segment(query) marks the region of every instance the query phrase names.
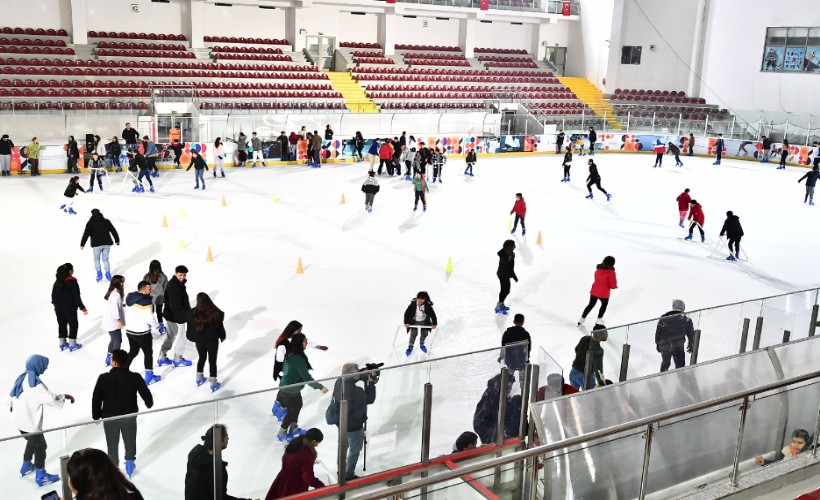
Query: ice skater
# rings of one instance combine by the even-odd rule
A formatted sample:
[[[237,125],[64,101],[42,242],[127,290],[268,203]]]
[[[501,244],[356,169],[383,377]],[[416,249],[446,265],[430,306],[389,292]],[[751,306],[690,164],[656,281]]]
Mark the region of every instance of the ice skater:
[[[820,142],[815,141],[813,144],[813,164],[812,162],[813,167],[819,167],[820,165]]]
[[[688,139],[688,156],[694,156],[695,137],[691,132]]]
[[[687,188],[676,199],[678,204],[680,220],[678,225],[683,228],[690,207],[691,199],[689,193],[691,189]]]
[[[128,151],[129,161],[129,171],[133,172],[138,170],[138,174],[134,181],[134,187],[131,192],[145,192],[142,180],[143,178],[147,179],[150,187],[150,192],[155,192],[151,178],[151,171],[145,157],[137,150]]]
[[[213,302],[208,294],[201,292],[196,295],[196,305],[191,311],[187,326],[187,339],[195,343],[198,354],[197,369],[195,382],[198,387],[206,382],[204,375],[204,366],[207,358],[209,365],[209,381],[211,392],[218,390],[221,386],[217,378],[217,358],[220,343],[226,340],[226,331],[224,325],[224,313]]]
[[[110,366],[112,353],[122,347],[122,330],[125,326],[124,299],[124,288],[125,280],[123,276],[119,275],[114,275],[110,281],[109,287],[104,297],[107,302],[106,310],[103,312],[101,324],[102,328],[108,333],[110,338],[105,361],[105,366]]]
[[[82,348],[82,344],[77,342],[78,325],[77,310],[81,310],[85,316],[89,313],[82,302],[79,284],[74,276],[74,269],[72,263],[65,263],[57,268],[51,296],[51,300],[57,320],[58,328],[59,347],[61,351],[67,349],[71,352]]]
[[[742,141],[740,145],[736,154],[736,156],[748,156],[748,152],[746,148],[746,146],[753,144],[753,142],[751,141]]]
[[[572,152],[570,147],[567,147],[565,153],[562,164],[563,168],[563,178],[561,182],[570,182],[570,172],[572,160]]]
[[[166,306],[165,318],[168,322],[167,335],[160,349],[160,353],[157,362],[158,366],[171,365],[175,367],[189,367],[193,363],[184,357],[186,345],[186,329],[191,310],[189,297],[186,288],[188,268],[182,264],[175,268],[175,273],[166,286],[164,301]],[[166,354],[171,350],[173,358],[169,359]]]
[[[556,137],[556,154],[560,154],[562,150],[563,145],[565,138],[565,133],[561,130],[560,130]]]
[[[725,148],[724,142],[722,134],[718,134],[718,138],[715,144],[716,152],[716,160],[712,165],[721,165],[721,158]]]
[[[685,240],[692,240],[694,230],[697,226],[701,235],[701,242],[705,243],[705,233],[703,227],[705,220],[705,216],[699,203],[693,199],[690,203],[690,209],[688,218],[691,222],[689,228],[689,233],[685,238]]]
[[[125,303],[126,333],[129,343],[128,362],[129,366],[137,356],[143,350],[145,375],[144,377],[145,383],[149,385],[160,381],[161,377],[153,374],[153,347],[151,329],[157,329],[162,332],[165,328],[160,326],[153,312],[151,295],[151,283],[143,280],[138,283],[137,290],[128,294]]]
[[[225,177],[224,166],[224,161],[225,157],[224,146],[222,142],[221,137],[217,137],[214,144],[214,161],[215,161],[213,173],[214,178],[218,177],[217,176],[217,170],[220,170],[222,179]]]
[[[814,206],[813,196],[817,180],[820,178],[820,167],[815,164],[812,169],[799,179],[797,182],[800,183],[806,178],[806,192],[804,198],[804,204],[808,202],[810,206]]]
[[[378,138],[372,139],[372,141],[370,146],[368,150],[368,155],[370,162],[369,170],[374,170],[376,160],[379,159],[379,153],[381,146]]]
[[[576,137],[575,144],[578,149],[578,156],[585,156],[584,149],[585,144],[583,139],[582,136],[578,135]]]
[[[393,148],[388,138],[385,138],[383,144],[379,147],[379,151],[378,153],[380,162],[378,169],[378,174],[382,176],[382,171],[383,167],[387,167],[386,168],[388,175],[392,175],[393,171],[392,163],[393,153]]]
[[[511,234],[515,234],[519,220],[522,228],[522,235],[526,235],[525,221],[526,209],[526,203],[523,197],[522,193],[516,193],[516,199],[513,207],[510,212],[510,216],[515,212],[515,217]]]
[[[379,191],[380,187],[378,181],[375,177],[375,172],[371,170],[368,172],[368,176],[365,180],[360,190],[365,193],[365,209],[368,213],[372,213],[372,207],[375,196]]]
[[[280,429],[277,434],[277,438],[280,442],[285,441],[289,442],[298,436],[305,435],[305,430],[298,427],[298,420],[303,404],[301,390],[307,385],[325,394],[329,391],[325,386],[315,381],[308,371],[312,369],[305,352],[308,342],[304,334],[299,333],[293,336],[284,362],[284,366],[276,398],[282,407],[286,409],[286,413],[282,422]]]
[[[423,211],[426,212],[427,206],[426,199],[426,195],[429,191],[429,187],[421,172],[416,172],[413,180],[413,184],[415,197],[415,202],[413,211],[417,210],[419,201],[421,200],[423,204]]]
[[[726,219],[720,233],[721,237],[725,235],[727,236],[729,252],[730,254],[726,260],[731,261],[735,261],[740,259],[740,242],[744,233],[738,216],[734,215],[732,211],[726,211]]]
[[[773,141],[764,134],[761,138],[761,143],[762,143],[761,147],[760,162],[763,163],[768,163],[769,161]]]
[[[433,183],[435,183],[437,178],[439,183],[443,183],[441,178],[443,171],[443,166],[447,163],[447,158],[445,154],[443,149],[436,148],[432,158],[433,162]]]
[[[77,215],[77,212],[73,208],[75,198],[78,194],[78,191],[85,193],[85,189],[80,185],[79,176],[73,176],[70,180],[68,185],[64,192],[64,197],[69,199],[59,207],[65,213],[73,215]]]
[[[195,168],[195,172],[196,184],[194,189],[198,190],[200,188],[199,184],[201,179],[202,184],[202,188],[203,192],[206,189],[204,177],[204,173],[208,168],[207,163],[203,157],[196,151],[191,151],[191,162],[187,168],[186,167],[186,172],[190,170],[192,166]]]
[[[468,151],[465,160],[467,166],[465,170],[464,175],[470,176],[470,177],[474,176],[473,171],[474,166],[477,162],[477,157],[476,153],[474,149],[468,149]]]
[[[515,262],[515,251],[516,245],[514,240],[506,240],[501,249],[497,253],[499,260],[498,268],[496,273],[500,283],[500,289],[498,297],[498,302],[495,308],[495,313],[506,315],[508,314],[509,309],[504,302],[510,292],[511,288],[510,280],[512,279],[518,282],[518,278],[514,270]]]
[[[183,152],[185,145],[185,143],[180,142],[180,140],[175,138],[172,143],[172,144],[167,147],[174,153],[174,159],[175,169],[181,169],[181,160]]]
[[[91,216],[88,221],[81,239],[81,244],[80,249],[83,250],[86,243],[90,237],[96,273],[96,282],[101,282],[103,277],[101,269],[105,268],[105,278],[111,282],[111,269],[109,259],[109,253],[112,245],[116,242],[116,245],[120,246],[120,239],[118,233],[111,222],[103,216],[99,209],[95,208],[91,210]]]
[[[433,308],[433,304],[427,291],[419,291],[416,296],[407,307],[404,313],[404,325],[409,336],[408,346],[405,353],[407,357],[412,354],[417,336],[420,334],[419,348],[424,353],[429,352],[424,343],[433,329],[437,328],[437,317]]]
[[[667,146],[667,154],[670,153],[674,155],[677,167],[683,167],[683,164],[680,158],[681,149],[675,144],[673,142],[669,142]]]
[[[604,258],[602,263],[597,265],[594,277],[594,281],[590,291],[590,297],[589,302],[583,311],[582,315],[578,321],[578,326],[583,325],[587,316],[592,310],[599,300],[601,303],[596,321],[596,325],[604,325],[603,318],[608,306],[611,290],[618,288],[616,272],[614,267],[615,263],[615,258],[610,255]]]
[[[89,187],[87,191],[88,193],[92,193],[95,180],[98,182],[99,190],[103,192],[103,185],[102,178],[105,174],[105,163],[99,156],[97,152],[93,152],[91,160],[89,163],[90,173]]]
[[[658,139],[652,151],[656,154],[655,162],[653,168],[661,168],[662,166],[663,157],[666,151],[665,147],[659,139]]]
[[[593,126],[589,127],[589,131],[588,136],[590,144],[589,147],[589,156],[594,156],[595,148],[595,144],[597,141],[597,134],[593,127],[591,127]]]
[[[400,175],[401,169],[401,164],[405,165],[405,180],[409,181],[411,178],[411,169],[414,157],[415,157],[415,150],[407,147],[406,145],[402,145],[401,150],[400,163],[398,171]]]
[[[287,324],[278,337],[275,343],[275,355],[273,373],[273,380],[276,381],[282,376],[284,367],[285,358],[290,347],[291,340],[294,335],[302,333],[303,324],[298,321],[292,320]],[[280,422],[284,418],[286,411],[277,400],[272,409],[272,413]],[[307,348],[315,348],[323,351],[327,351],[328,347],[308,340]]]
[[[603,192],[606,195],[607,201],[611,201],[611,195],[605,189],[601,187],[601,178],[598,172],[597,166],[592,159],[588,159],[589,170],[589,174],[587,178],[587,187],[589,194],[585,197],[588,199],[593,199],[593,195],[591,187],[595,185],[599,191]]]
[[[786,169],[786,162],[789,155],[789,151],[790,145],[785,137],[781,145],[780,156],[781,156],[780,163],[777,169]]]
[[[159,155],[158,151],[154,142],[150,140],[147,135],[142,138],[142,143],[147,166],[149,171],[149,177],[159,177],[159,172],[156,165],[156,161]]]
[[[37,485],[42,486],[60,481],[59,475],[46,473],[45,466],[47,445],[45,436],[42,432],[43,426],[43,411],[45,406],[62,408],[66,400],[74,404],[75,398],[68,394],[53,394],[39,377],[47,370],[49,358],[39,355],[32,355],[26,360],[25,370],[16,380],[10,393],[11,399],[11,405],[10,409],[14,423],[26,442],[23,463],[20,470],[21,477],[34,472]]]
[[[143,280],[148,281],[151,285],[151,295],[158,323],[162,326],[161,331],[165,330],[163,313],[164,297],[165,292],[168,281],[167,277],[162,270],[161,263],[157,260],[152,260],[149,264],[149,271],[144,275]]]

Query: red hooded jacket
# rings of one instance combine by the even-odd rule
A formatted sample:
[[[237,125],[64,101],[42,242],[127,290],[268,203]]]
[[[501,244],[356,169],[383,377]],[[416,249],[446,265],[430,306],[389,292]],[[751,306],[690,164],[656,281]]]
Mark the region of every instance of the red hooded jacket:
[[[382,160],[391,160],[393,156],[394,149],[390,144],[386,142],[380,147],[379,152],[379,158]]]
[[[515,201],[514,206],[510,213],[510,215],[514,213],[522,218],[524,218],[526,214],[526,203],[523,198],[522,198]]]
[[[324,483],[314,476],[313,467],[315,458],[311,449],[304,445],[294,453],[284,453],[282,457],[282,468],[272,484],[266,496],[266,500],[272,500],[285,497],[299,493],[307,492],[309,487],[318,488],[325,487]]]
[[[702,226],[704,226],[705,221],[705,217],[700,204],[697,203],[691,206],[689,216],[689,220],[693,220]]]
[[[611,267],[606,267],[601,264],[599,264],[596,269],[594,277],[594,282],[591,289],[590,294],[599,298],[610,298],[610,291],[617,288],[617,281],[615,269]]]
[[[691,198],[687,192],[682,192],[676,199],[677,203],[678,201],[679,210],[684,212],[689,210],[690,202],[691,202]]]

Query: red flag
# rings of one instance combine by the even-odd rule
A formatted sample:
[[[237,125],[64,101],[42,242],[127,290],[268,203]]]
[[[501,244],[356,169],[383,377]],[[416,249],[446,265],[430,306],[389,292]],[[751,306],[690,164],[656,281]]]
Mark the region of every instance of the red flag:
[[[489,10],[489,0],[480,0],[480,10]]]

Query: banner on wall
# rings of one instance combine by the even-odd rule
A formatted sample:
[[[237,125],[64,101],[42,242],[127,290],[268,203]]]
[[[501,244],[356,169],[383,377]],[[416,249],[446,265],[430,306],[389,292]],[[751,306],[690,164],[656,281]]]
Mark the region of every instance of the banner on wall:
[[[786,47],[783,65],[783,71],[802,71],[804,65],[805,47]]]
[[[809,46],[806,52],[806,56],[804,60],[804,70],[808,72],[820,73],[820,46]]]
[[[762,71],[781,71],[783,68],[784,53],[785,49],[781,46],[768,46],[764,51],[764,57],[762,67]]]

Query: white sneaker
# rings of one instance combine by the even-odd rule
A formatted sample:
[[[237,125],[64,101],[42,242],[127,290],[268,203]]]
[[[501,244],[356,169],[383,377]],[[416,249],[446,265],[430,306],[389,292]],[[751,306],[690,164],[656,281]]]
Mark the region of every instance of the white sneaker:
[[[600,325],[605,326],[604,324],[604,320],[601,318],[597,318],[595,323],[596,325]]]
[[[577,325],[580,326],[584,324],[585,318],[583,317],[581,317],[578,321]]]

